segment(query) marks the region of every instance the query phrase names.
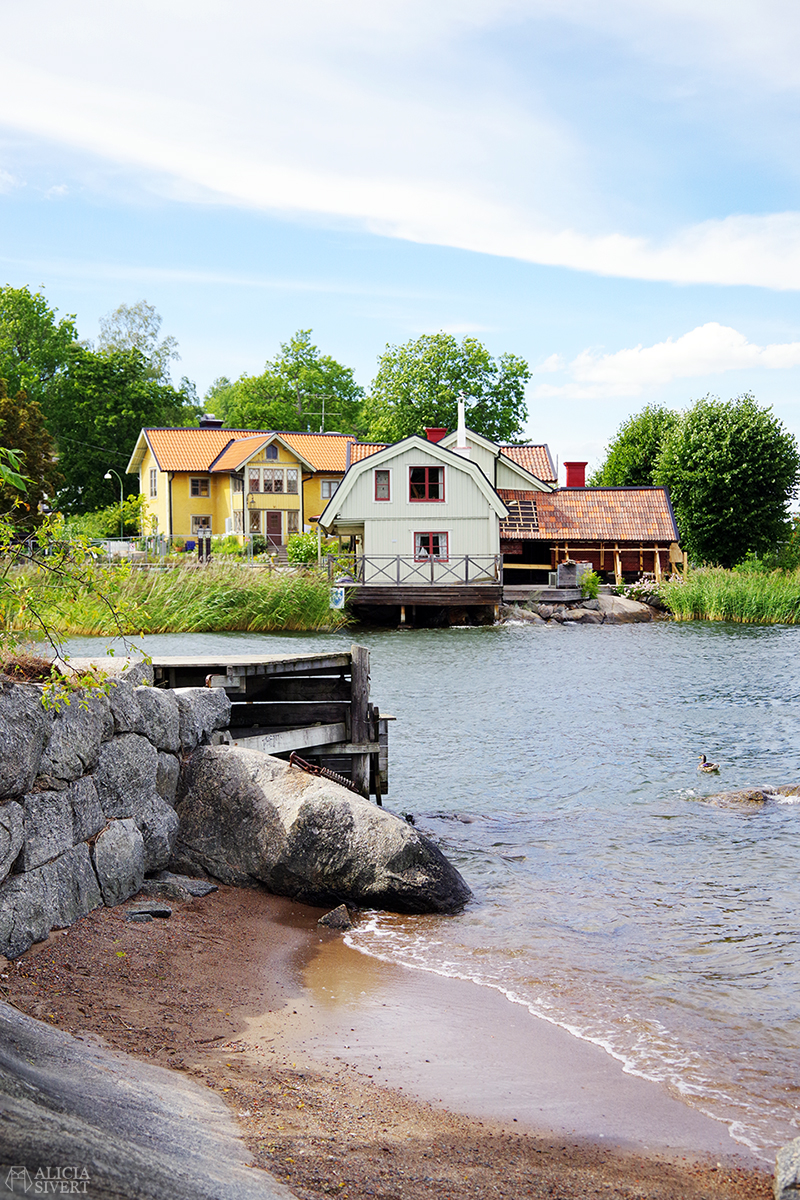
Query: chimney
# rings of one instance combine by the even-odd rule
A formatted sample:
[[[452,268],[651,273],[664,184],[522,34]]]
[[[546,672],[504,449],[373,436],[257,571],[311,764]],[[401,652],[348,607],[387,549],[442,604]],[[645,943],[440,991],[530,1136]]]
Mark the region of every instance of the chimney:
[[[447,434],[447,428],[439,427],[426,427],[425,430],[427,440],[436,443],[440,442]]]
[[[222,429],[223,425],[223,420],[218,418],[212,413],[204,413],[200,415],[199,424],[199,428],[204,429]]]
[[[564,463],[566,471],[566,488],[585,488],[585,470],[588,462],[582,462],[573,461]]]

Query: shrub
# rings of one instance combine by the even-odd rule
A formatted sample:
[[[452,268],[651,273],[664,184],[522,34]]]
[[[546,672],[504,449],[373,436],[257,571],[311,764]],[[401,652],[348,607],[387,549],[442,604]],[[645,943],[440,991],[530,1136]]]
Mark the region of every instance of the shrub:
[[[596,600],[599,594],[600,577],[595,571],[589,571],[582,576],[580,582],[582,597]]]

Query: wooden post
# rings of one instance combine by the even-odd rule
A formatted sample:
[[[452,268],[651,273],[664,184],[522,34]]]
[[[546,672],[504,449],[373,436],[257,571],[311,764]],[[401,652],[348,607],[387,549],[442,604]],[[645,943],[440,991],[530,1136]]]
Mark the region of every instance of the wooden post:
[[[351,645],[351,715],[350,736],[353,743],[362,744],[371,740],[372,731],[369,716],[369,662],[370,656],[368,648],[355,645]],[[352,782],[363,795],[369,798],[370,772],[370,754],[358,754],[353,756]]]
[[[654,569],[655,579],[657,583],[661,582],[662,575],[660,565],[660,554],[658,546],[654,546]]]
[[[615,580],[617,585],[622,584],[622,575],[621,558],[618,544],[615,544],[614,557]]]

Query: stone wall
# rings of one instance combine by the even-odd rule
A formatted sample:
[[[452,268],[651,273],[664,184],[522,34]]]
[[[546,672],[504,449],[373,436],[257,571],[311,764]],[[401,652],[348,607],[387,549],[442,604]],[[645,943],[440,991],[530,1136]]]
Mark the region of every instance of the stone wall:
[[[66,927],[98,906],[119,904],[139,890],[146,874],[167,866],[177,834],[178,818],[174,809],[181,759],[229,724],[230,703],[223,689],[188,688],[171,690],[154,689],[152,668],[138,662],[125,670],[102,692],[73,693],[70,704],[55,711],[44,708],[41,687],[0,677],[0,952],[13,959],[54,929]]]

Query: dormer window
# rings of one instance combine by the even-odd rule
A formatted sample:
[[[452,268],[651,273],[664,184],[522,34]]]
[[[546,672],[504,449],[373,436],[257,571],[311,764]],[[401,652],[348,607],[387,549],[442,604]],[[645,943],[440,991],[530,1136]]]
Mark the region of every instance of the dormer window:
[[[409,467],[409,500],[416,502],[444,501],[444,467],[424,467]]]
[[[265,458],[268,460],[277,460],[278,456],[278,447],[274,444],[269,444],[265,450]]]

